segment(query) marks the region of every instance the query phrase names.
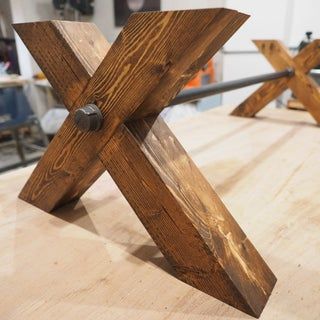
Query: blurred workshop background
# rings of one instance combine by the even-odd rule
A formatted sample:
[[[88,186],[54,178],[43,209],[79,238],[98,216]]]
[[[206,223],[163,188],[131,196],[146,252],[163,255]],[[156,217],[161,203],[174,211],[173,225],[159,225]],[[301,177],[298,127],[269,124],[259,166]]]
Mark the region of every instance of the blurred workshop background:
[[[0,0],[0,173],[36,162],[41,156],[48,143],[52,139],[67,115],[67,111],[22,42],[12,29],[11,24],[15,23],[57,19],[93,22],[99,27],[109,42],[113,42],[131,13],[137,11],[189,9],[217,7],[227,7],[247,13],[252,16],[214,58],[210,60],[200,73],[187,85],[186,89],[199,87],[208,83],[226,81],[274,71],[265,58],[260,54],[252,43],[251,39],[278,39],[283,41],[295,55],[299,47],[320,36],[320,26],[318,22],[318,15],[320,8],[320,1],[312,0],[258,0],[125,0]],[[258,85],[256,85],[214,96],[190,103],[165,109],[163,115],[166,121],[173,122],[221,105],[235,105],[255,90]],[[287,107],[288,103],[297,103],[288,91],[277,100],[270,107]],[[312,70],[312,76],[317,80],[318,70]]]

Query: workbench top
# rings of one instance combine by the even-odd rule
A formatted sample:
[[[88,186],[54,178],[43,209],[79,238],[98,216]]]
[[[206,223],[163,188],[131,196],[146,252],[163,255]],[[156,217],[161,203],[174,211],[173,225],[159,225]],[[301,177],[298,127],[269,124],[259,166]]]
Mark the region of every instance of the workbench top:
[[[17,195],[32,171],[30,167],[0,176],[0,319],[37,320],[60,319],[125,320],[184,319],[254,319],[174,278],[171,269],[110,177],[106,174],[95,183],[78,203],[69,205],[51,214],[46,213],[18,199]],[[320,128],[316,126],[307,112],[287,110],[266,109],[260,113],[257,120],[227,116],[229,108],[218,108],[170,126],[184,146],[278,278],[277,283],[268,303],[260,318],[269,320],[320,319]]]
[[[0,87],[1,89],[5,88],[16,87],[21,87],[29,82],[30,80],[22,76],[16,75],[3,75],[1,76],[0,77]]]

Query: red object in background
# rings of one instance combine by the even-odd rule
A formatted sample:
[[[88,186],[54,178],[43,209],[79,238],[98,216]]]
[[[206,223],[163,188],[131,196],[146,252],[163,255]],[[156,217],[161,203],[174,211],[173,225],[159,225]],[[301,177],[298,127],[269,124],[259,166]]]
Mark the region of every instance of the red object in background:
[[[214,67],[213,60],[211,60],[201,69],[203,70],[199,71],[197,75],[191,80],[186,84],[185,89],[188,89],[200,87],[205,84],[208,84],[214,82],[215,78]]]

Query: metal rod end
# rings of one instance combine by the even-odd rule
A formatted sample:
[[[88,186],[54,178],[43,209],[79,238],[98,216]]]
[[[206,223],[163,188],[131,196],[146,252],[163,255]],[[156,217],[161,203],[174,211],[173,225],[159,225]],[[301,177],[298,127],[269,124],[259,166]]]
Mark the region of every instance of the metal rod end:
[[[103,121],[103,116],[99,108],[94,104],[89,104],[75,111],[74,120],[76,125],[81,131],[86,132],[95,131],[99,131],[102,125]]]
[[[288,77],[291,77],[295,75],[295,69],[293,68],[286,68],[286,70],[288,73]]]

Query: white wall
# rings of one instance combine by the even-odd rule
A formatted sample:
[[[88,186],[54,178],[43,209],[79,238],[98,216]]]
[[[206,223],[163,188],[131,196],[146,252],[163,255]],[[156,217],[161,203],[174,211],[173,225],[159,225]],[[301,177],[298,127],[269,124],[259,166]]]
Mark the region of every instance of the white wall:
[[[286,13],[292,2],[292,0],[258,0],[226,0],[226,7],[231,8],[250,15],[250,17],[231,39],[225,47],[225,49],[229,51],[244,50],[251,50],[256,48],[251,44],[251,39],[260,38],[279,38],[283,39],[287,37],[286,18]]]
[[[45,0],[10,0],[12,17],[13,23],[32,22],[34,21],[49,20],[54,18],[54,10],[51,1]],[[29,78],[35,73],[39,71],[39,68],[18,36],[15,34],[18,55],[20,66],[20,70],[22,75]]]
[[[113,0],[95,0],[95,12],[93,17],[92,20],[99,28],[106,37],[109,42],[113,42],[121,30],[121,28],[115,27],[114,17]]]
[[[115,28],[114,17],[113,0],[95,0],[95,13],[92,20],[100,29],[107,38],[109,42],[113,42],[116,38],[121,29],[122,28],[116,27]],[[224,0],[161,0],[161,10],[175,10],[192,9],[205,8],[224,7]]]
[[[320,4],[320,0],[291,0],[293,8],[292,13],[293,11],[292,22],[290,28],[289,45],[294,46],[301,41],[301,39],[307,30],[313,31],[314,38],[320,38],[320,25],[319,20]]]
[[[10,0],[12,20],[13,23],[29,22],[54,19],[55,13],[51,0]],[[19,62],[20,71],[22,75],[27,78],[31,78],[36,73],[40,71],[40,69],[21,40],[15,32],[16,44]],[[32,85],[30,85],[25,88],[25,92],[32,108],[36,115],[39,117],[43,116],[47,109],[45,96]]]
[[[12,18],[11,13],[10,0],[0,0],[0,6],[1,22],[1,26],[3,29],[3,34],[0,35],[3,37],[13,38],[13,31],[11,25]]]
[[[241,29],[235,34],[225,47],[226,54],[223,55],[223,80],[231,80],[274,71],[261,54],[257,52],[255,47],[252,43],[250,39],[277,39],[281,40],[288,46],[296,48],[304,36],[305,31],[309,30],[314,31],[314,37],[320,37],[320,27],[318,14],[320,9],[320,0],[258,0],[226,0],[226,6],[250,14],[251,16]],[[223,94],[222,103],[229,105],[236,105],[240,103],[260,85],[257,85]],[[257,53],[246,53],[247,50],[256,52]]]

